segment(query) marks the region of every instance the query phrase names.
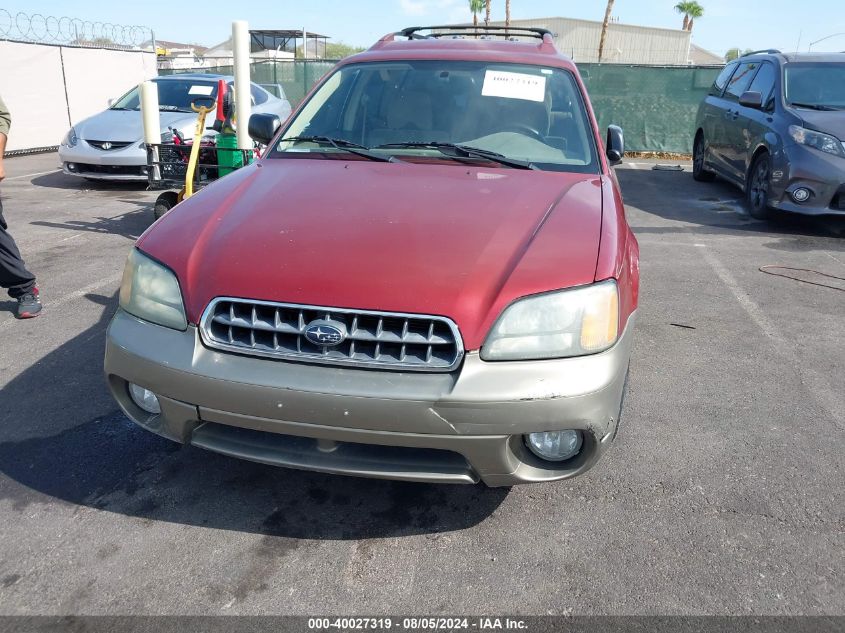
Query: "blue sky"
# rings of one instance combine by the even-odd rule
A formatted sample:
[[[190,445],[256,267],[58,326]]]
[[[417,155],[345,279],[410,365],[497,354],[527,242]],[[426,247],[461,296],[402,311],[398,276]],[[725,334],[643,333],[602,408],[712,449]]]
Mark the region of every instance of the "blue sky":
[[[159,38],[212,45],[228,38],[232,19],[247,19],[251,28],[306,28],[352,44],[367,46],[385,33],[410,25],[470,20],[467,0],[259,0],[187,2],[155,0],[109,2],[40,0],[0,0],[0,8],[14,14],[19,11],[122,24],[138,24],[152,27]],[[845,12],[841,0],[804,0],[799,3],[801,18],[796,17],[795,0],[768,0],[764,3],[751,0],[698,0],[705,7],[705,17],[695,23],[694,43],[720,54],[732,47],[796,49],[800,36],[801,50],[806,50],[809,43],[831,34],[845,32]],[[539,0],[511,0],[514,18],[560,16],[599,20],[604,16],[605,0],[589,0],[580,2]],[[614,14],[623,23],[678,28],[682,19],[673,10],[676,0],[616,0]],[[814,46],[814,50],[845,51],[844,35]],[[504,19],[504,0],[493,0],[493,19]]]

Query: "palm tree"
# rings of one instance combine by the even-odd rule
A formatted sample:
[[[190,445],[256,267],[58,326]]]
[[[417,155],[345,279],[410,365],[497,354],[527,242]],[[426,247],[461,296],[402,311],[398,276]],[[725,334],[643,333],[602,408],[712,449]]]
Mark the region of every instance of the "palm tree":
[[[485,26],[489,26],[489,25],[491,18],[491,0],[485,0],[486,13],[485,20]]]
[[[506,0],[506,27],[510,27],[511,15],[510,4],[511,0]]]
[[[470,9],[473,15],[473,25],[477,27],[478,25],[478,15],[484,10],[484,6],[485,0],[469,0]]]
[[[698,2],[694,1],[684,1],[680,2],[675,6],[675,10],[679,13],[684,15],[683,26],[683,30],[691,32],[694,24],[694,20],[703,16],[704,14],[704,9]]]
[[[604,51],[609,24],[615,0],[607,0],[606,11],[602,27],[599,46],[598,57],[598,61],[601,62],[603,58]]]

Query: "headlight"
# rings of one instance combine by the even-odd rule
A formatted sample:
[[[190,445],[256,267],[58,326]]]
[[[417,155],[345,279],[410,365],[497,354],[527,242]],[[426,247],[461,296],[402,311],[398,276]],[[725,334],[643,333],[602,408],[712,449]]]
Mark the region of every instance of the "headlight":
[[[481,359],[489,361],[528,360],[573,357],[597,353],[609,349],[618,339],[619,308],[618,291],[616,281],[610,280],[588,286],[524,298],[513,304],[505,310],[493,328],[481,350]]]
[[[72,126],[62,141],[61,144],[68,147],[76,147],[78,140],[75,130]]]
[[[185,330],[187,326],[187,321],[178,280],[172,271],[144,255],[137,249],[133,249],[127,260],[120,291],[120,307],[127,312],[139,318],[170,328]]]
[[[807,129],[801,126],[791,125],[789,128],[789,134],[796,143],[803,144],[823,152],[845,158],[845,147],[841,141],[834,136]]]

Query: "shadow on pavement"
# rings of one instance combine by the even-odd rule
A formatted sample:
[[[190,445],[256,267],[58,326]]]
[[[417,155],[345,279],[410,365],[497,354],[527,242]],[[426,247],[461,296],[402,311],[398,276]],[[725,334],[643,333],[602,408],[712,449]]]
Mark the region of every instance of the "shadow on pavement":
[[[690,233],[703,234],[726,234],[744,232],[770,235],[781,240],[766,245],[774,249],[787,250],[804,250],[821,247],[820,244],[802,240],[801,236],[837,238],[845,236],[845,217],[831,216],[816,217],[777,213],[768,221],[757,221],[746,214],[742,191],[721,180],[711,183],[694,182],[690,171],[679,172],[619,169],[617,174],[626,204],[648,213],[670,220],[698,224],[693,228],[682,226],[657,226],[635,227],[635,233],[665,235]]]
[[[228,458],[191,447],[182,447],[137,428],[120,413],[107,391],[102,373],[105,330],[116,305],[116,297],[86,296],[105,308],[99,322],[25,370],[2,389],[4,405],[0,410],[0,471],[9,480],[0,485],[0,501],[10,501],[16,512],[24,513],[30,505],[60,502],[91,507],[142,519],[144,525],[160,521],[302,539],[360,539],[445,532],[470,528],[490,516],[506,498],[508,490],[471,486],[424,485],[340,477],[275,468]]]
[[[31,184],[35,186],[49,188],[72,190],[117,191],[141,191],[145,190],[147,186],[147,182],[130,182],[108,181],[89,180],[84,178],[68,175],[61,171],[57,171],[31,179]]]
[[[137,239],[154,221],[153,211],[151,203],[131,200],[118,200],[118,202],[134,206],[135,210],[130,211],[111,217],[96,216],[92,221],[84,220],[68,220],[64,222],[36,221],[31,222],[32,225],[69,230],[76,232],[86,232],[121,235],[132,240]]]

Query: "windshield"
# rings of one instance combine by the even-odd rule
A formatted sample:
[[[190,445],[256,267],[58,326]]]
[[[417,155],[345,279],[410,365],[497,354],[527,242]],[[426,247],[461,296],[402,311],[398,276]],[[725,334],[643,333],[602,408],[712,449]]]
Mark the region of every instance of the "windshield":
[[[208,107],[216,100],[217,88],[217,82],[200,81],[162,80],[156,82],[159,96],[160,110],[165,111],[177,111],[192,112],[191,103]],[[136,87],[119,99],[110,107],[114,110],[140,110],[140,104],[139,89]]]
[[[523,162],[539,169],[593,173],[599,171],[596,150],[581,94],[572,74],[564,70],[534,66],[481,62],[425,61],[365,63],[347,66],[337,70],[311,99],[285,132],[285,138],[297,137],[296,141],[283,140],[276,145],[273,156],[308,153],[338,153],[338,148],[326,143],[307,143],[302,138],[321,137],[344,141],[379,152],[405,158],[412,156],[444,157],[443,152],[429,144],[455,144]],[[491,160],[481,154],[462,152],[455,162]]]
[[[786,65],[785,80],[786,101],[791,104],[802,104],[812,106],[820,106],[826,108],[845,109],[845,63],[796,63]]]

